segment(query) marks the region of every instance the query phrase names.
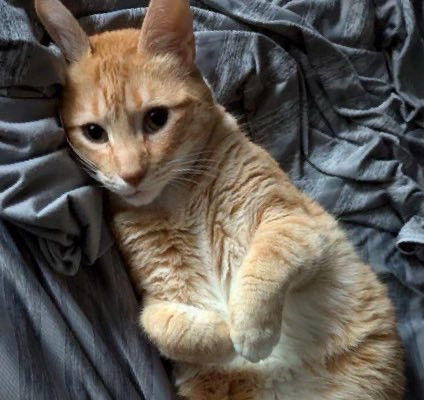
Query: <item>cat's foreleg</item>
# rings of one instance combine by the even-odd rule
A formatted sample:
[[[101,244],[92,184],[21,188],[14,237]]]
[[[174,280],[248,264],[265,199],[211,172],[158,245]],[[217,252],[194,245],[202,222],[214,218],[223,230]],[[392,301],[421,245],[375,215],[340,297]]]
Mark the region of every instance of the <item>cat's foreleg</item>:
[[[314,220],[307,215],[302,214],[276,217],[275,213],[270,213],[262,221],[254,235],[248,252],[239,270],[234,284],[231,290],[229,307],[230,315],[230,332],[236,352],[252,362],[257,362],[269,356],[280,338],[284,298],[289,288],[307,281],[317,272],[326,246],[327,238],[317,226]]]
[[[180,303],[164,302],[155,302],[144,306],[140,321],[145,331],[164,356],[177,361],[195,363],[208,363],[219,362],[230,358],[235,355],[234,349],[230,336],[228,324],[216,313]]]

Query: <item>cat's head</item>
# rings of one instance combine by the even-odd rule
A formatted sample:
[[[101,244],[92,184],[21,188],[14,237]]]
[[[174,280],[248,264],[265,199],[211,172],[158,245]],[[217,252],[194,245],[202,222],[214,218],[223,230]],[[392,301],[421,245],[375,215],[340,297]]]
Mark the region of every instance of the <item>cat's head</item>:
[[[209,90],[194,63],[195,50],[191,15],[188,0],[152,0],[150,4],[141,29],[130,29],[107,32],[91,37],[87,36],[71,13],[57,0],[36,0],[36,9],[41,21],[68,61],[67,79],[61,102],[61,116],[71,146],[95,179],[133,205],[141,205],[149,203],[159,195],[165,186],[190,169],[195,159],[199,157],[214,123],[215,104]]]

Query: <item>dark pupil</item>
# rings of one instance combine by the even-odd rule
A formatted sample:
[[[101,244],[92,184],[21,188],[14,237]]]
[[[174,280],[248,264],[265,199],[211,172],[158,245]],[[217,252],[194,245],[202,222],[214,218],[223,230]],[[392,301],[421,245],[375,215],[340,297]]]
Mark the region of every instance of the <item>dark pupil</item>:
[[[102,129],[99,125],[93,124],[91,124],[87,126],[87,132],[88,136],[94,140],[99,140],[103,138],[104,132],[103,127]]]
[[[148,116],[148,117],[150,121],[150,128],[157,129],[165,125],[166,121],[167,123],[168,112],[166,108],[156,108],[149,111]]]

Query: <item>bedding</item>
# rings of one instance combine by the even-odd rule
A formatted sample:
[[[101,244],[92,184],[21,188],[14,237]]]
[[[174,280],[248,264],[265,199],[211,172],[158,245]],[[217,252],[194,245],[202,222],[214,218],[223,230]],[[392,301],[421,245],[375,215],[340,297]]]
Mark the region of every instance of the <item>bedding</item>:
[[[424,6],[417,0],[199,0],[191,1],[196,33],[196,62],[219,100],[241,120],[252,139],[266,148],[299,187],[335,214],[362,256],[387,285],[397,311],[398,327],[407,353],[408,399],[424,399],[424,76]],[[0,1],[0,253],[0,399],[171,399],[175,397],[167,373],[158,355],[137,327],[138,307],[136,297],[107,228],[102,209],[102,192],[70,155],[57,111],[61,85],[64,81],[64,59],[37,19],[32,0],[4,0]],[[89,34],[114,29],[140,26],[147,2],[140,0],[63,0]]]

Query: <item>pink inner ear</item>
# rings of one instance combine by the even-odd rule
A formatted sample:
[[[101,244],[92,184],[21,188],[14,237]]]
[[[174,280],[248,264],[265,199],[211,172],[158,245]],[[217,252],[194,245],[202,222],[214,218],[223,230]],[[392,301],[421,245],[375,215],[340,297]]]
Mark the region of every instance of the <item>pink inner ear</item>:
[[[173,54],[180,58],[185,62],[193,63],[195,54],[195,47],[191,13],[188,0],[151,0],[140,34],[140,38],[139,47],[140,51],[146,51],[156,54]]]

